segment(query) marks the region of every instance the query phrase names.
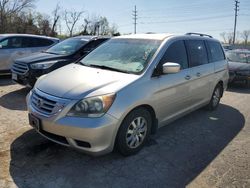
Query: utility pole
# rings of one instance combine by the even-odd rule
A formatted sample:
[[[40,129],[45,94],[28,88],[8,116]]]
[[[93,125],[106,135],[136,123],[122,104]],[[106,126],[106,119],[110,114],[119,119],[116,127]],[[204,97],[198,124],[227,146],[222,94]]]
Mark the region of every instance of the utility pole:
[[[132,17],[133,15],[134,25],[134,34],[136,34],[136,31],[137,27],[136,29],[137,23],[137,15],[138,17],[137,12],[138,12],[136,8],[136,4],[135,7],[135,9],[131,12],[133,12]]]
[[[240,4],[239,0],[235,0],[235,10],[234,8],[235,12],[235,17],[234,26],[233,41],[233,46],[235,43],[236,31],[237,19],[239,8],[239,2]]]

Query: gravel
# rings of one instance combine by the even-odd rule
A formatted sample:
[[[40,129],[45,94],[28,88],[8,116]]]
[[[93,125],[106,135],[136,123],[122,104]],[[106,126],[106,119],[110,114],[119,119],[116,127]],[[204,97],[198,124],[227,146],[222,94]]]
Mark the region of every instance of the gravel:
[[[0,187],[18,187],[23,188],[40,187],[49,187],[53,188],[62,187],[66,188],[77,187],[179,187],[250,187],[250,89],[239,86],[235,86],[229,89],[225,94],[218,109],[212,113],[202,109],[198,110],[160,129],[157,134],[152,136],[144,149],[136,155],[126,158],[115,152],[101,157],[92,157],[71,149],[51,142],[43,138],[28,125],[27,110],[25,102],[25,97],[30,90],[12,83],[8,77],[0,78]]]

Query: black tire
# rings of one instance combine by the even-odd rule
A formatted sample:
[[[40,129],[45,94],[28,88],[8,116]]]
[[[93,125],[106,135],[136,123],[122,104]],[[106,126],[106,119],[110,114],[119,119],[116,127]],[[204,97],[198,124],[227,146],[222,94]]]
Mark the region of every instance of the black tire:
[[[223,89],[221,85],[219,84],[217,84],[214,90],[211,98],[209,103],[206,108],[211,111],[215,110],[218,106],[220,102],[220,100],[222,96]]]
[[[152,122],[152,118],[150,113],[147,109],[143,108],[138,108],[129,113],[125,118],[122,123],[119,129],[116,140],[116,147],[117,149],[122,155],[127,156],[135,154],[140,151],[145,144],[149,136],[151,130]],[[138,119],[142,118],[141,119],[140,121],[146,121],[146,131],[144,131],[145,135],[142,140],[140,136],[142,132],[140,132],[143,128],[140,131],[136,130],[141,133],[134,133],[137,131],[134,129],[130,129],[133,128],[133,122],[137,122],[138,125]],[[137,142],[137,138],[139,143],[141,140],[141,143],[136,147],[134,147],[132,143],[135,137],[137,137],[135,145]],[[129,143],[128,140],[130,140],[131,135],[133,137],[131,142]],[[133,134],[129,133],[129,131],[131,132],[132,130]],[[140,134],[139,136],[137,135]]]

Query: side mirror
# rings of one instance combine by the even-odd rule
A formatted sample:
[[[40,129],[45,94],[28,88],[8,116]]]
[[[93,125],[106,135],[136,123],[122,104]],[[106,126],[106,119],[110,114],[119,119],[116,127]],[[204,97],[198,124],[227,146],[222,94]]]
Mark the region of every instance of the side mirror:
[[[171,62],[166,62],[168,63],[164,63],[162,66],[163,74],[169,74],[178,73],[180,70],[180,64]]]
[[[0,45],[0,49],[4,46]]]

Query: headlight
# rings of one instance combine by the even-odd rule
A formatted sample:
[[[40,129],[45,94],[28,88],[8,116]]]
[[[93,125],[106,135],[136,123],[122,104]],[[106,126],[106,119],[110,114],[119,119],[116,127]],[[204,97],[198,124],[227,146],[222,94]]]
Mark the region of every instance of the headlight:
[[[68,113],[67,115],[69,116],[86,117],[100,117],[106,113],[112,104],[115,98],[115,94],[107,94],[109,95],[105,95],[87,98],[80,101],[74,105]]]
[[[39,63],[31,64],[31,68],[34,69],[46,69],[50,67],[54,64],[62,60],[55,60],[53,61],[47,61]]]

